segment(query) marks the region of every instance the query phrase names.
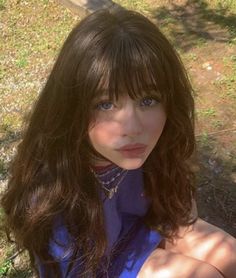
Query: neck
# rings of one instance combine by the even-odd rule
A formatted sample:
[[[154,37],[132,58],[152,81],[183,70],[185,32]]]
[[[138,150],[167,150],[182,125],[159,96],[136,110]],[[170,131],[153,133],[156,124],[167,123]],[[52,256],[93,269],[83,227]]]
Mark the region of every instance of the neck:
[[[108,170],[116,166],[114,165],[116,164],[108,164],[106,165],[93,165],[92,168],[95,172],[103,172]]]
[[[91,165],[92,163],[92,167],[106,167],[113,164],[111,161],[103,159],[104,160],[100,159],[102,160],[97,159],[93,159]]]

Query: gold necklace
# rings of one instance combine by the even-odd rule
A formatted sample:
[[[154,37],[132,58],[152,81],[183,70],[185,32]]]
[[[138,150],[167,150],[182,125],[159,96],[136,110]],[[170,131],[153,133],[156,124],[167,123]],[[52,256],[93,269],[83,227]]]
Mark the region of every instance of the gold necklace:
[[[118,190],[120,184],[123,180],[127,174],[128,172],[128,170],[125,170],[123,174],[117,184],[113,187],[109,189],[107,188],[102,184],[101,183],[99,180],[99,182],[102,186],[103,189],[105,194],[108,198],[108,199],[112,199],[114,195],[115,194],[119,191]]]

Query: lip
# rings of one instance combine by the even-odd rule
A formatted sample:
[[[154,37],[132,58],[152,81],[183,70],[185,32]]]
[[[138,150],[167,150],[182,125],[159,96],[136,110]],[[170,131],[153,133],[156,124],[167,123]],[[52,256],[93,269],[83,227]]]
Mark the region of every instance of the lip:
[[[136,143],[138,144],[128,144],[116,150],[119,151],[124,157],[131,158],[138,157],[144,153],[146,149],[147,145]]]
[[[131,150],[142,149],[147,147],[148,146],[140,143],[136,143],[134,144],[129,144],[125,145],[118,149],[116,150],[121,151],[127,151]]]

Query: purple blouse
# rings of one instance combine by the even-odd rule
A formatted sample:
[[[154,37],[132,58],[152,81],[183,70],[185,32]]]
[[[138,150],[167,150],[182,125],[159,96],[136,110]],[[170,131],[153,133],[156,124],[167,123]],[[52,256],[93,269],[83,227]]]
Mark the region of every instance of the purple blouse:
[[[146,259],[150,254],[159,244],[162,238],[158,232],[149,230],[143,222],[143,218],[148,210],[150,203],[144,195],[143,188],[143,173],[142,168],[125,171],[115,165],[101,171],[96,171],[95,175],[99,176],[98,178],[105,189],[101,190],[101,197],[103,201],[106,233],[107,233],[108,245],[105,258],[106,262],[100,266],[97,275],[98,278],[108,277],[113,278],[117,277],[124,278],[128,278],[136,277]],[[57,223],[54,230],[53,238],[49,244],[49,252],[54,259],[59,262],[61,273],[61,277],[65,278],[80,277],[76,275],[81,266],[79,258],[77,264],[72,270],[68,271],[71,254],[66,253],[66,248],[72,239],[67,230],[62,223]],[[36,262],[38,266],[40,277],[44,278],[44,265],[36,257]],[[114,188],[114,184],[118,184],[116,191],[111,198],[107,197],[109,190]],[[113,183],[109,183],[113,176],[118,180]],[[54,277],[52,272],[50,277]],[[107,264],[107,259],[109,260],[109,264]],[[121,173],[118,179],[119,172]]]

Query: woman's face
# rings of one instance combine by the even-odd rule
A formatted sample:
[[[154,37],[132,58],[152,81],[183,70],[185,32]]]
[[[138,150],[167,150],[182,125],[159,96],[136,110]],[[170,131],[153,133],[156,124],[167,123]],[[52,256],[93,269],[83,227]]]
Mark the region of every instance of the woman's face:
[[[121,97],[116,101],[110,101],[108,96],[104,95],[94,101],[94,122],[89,125],[89,138],[92,145],[96,151],[107,159],[98,165],[106,165],[113,163],[124,169],[135,169],[141,167],[157,143],[163,130],[166,120],[166,115],[163,106],[160,101],[160,98],[150,96],[150,95],[144,96],[134,100],[127,95]]]

